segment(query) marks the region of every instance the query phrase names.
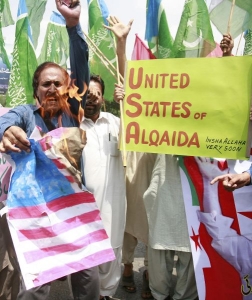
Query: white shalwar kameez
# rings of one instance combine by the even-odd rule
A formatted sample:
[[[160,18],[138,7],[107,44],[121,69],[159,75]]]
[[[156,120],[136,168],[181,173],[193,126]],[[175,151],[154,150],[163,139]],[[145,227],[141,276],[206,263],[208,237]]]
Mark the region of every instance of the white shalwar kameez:
[[[148,264],[149,278],[149,284],[154,298],[158,300],[165,300],[171,293],[172,274],[174,263],[175,250],[178,257],[176,266],[177,276],[177,280],[174,289],[173,300],[193,300],[197,298],[197,291],[192,257],[187,226],[179,169],[179,162],[177,156],[158,154],[153,169],[150,184],[143,196],[145,206],[148,220],[149,230]]]
[[[118,139],[120,122],[119,118],[109,113],[101,112],[99,117],[95,123],[90,119],[84,117],[79,127],[86,131],[87,143],[83,151],[84,176],[85,184],[88,190],[93,193],[101,213],[101,217],[106,231],[110,239],[112,247],[115,253],[116,259],[100,266],[100,275],[101,287],[100,294],[103,296],[112,296],[116,291],[121,275],[121,251],[125,226],[125,220],[126,204],[124,170],[121,153],[118,149]]]

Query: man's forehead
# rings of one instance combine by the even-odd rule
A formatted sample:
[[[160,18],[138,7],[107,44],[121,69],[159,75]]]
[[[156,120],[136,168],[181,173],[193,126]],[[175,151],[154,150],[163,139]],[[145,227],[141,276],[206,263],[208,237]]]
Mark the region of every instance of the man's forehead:
[[[45,78],[53,78],[57,77],[58,78],[63,78],[64,80],[65,76],[61,69],[55,68],[47,68],[43,70],[40,75],[41,79],[42,77]]]
[[[95,90],[101,91],[102,89],[101,84],[100,83],[93,80],[91,80],[89,84],[88,90],[92,90],[90,91]]]

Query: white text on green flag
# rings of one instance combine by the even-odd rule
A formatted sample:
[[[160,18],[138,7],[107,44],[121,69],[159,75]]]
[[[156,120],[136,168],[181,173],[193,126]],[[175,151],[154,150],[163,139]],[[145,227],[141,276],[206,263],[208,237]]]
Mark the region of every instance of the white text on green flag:
[[[37,66],[37,61],[32,41],[31,33],[28,19],[28,15],[25,0],[20,0],[18,10],[17,20],[16,24],[15,41],[13,53],[13,57],[11,73],[9,82],[9,86],[6,99],[6,106],[13,107],[17,105],[29,103],[33,103],[34,101],[33,97],[32,80],[34,72]]]
[[[67,60],[69,56],[69,41],[68,43],[69,38],[67,33],[65,21],[64,17],[60,14],[53,11],[47,29],[44,41],[42,48],[41,53],[38,59],[39,64],[47,61],[51,61],[56,63],[65,68],[67,67]]]

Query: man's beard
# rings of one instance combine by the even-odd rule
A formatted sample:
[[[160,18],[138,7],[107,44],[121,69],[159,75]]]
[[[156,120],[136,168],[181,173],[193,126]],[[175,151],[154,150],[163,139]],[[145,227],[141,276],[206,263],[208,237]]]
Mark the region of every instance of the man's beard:
[[[101,109],[101,104],[96,103],[99,101],[95,100],[93,101],[87,100],[86,105],[84,111],[85,117],[89,118],[95,115],[100,113]]]
[[[67,101],[68,99],[68,95],[66,94],[61,95],[57,92],[46,95],[46,97],[41,103],[41,108],[42,113],[41,114],[43,118],[46,116],[50,118],[62,112],[70,113],[69,105]]]

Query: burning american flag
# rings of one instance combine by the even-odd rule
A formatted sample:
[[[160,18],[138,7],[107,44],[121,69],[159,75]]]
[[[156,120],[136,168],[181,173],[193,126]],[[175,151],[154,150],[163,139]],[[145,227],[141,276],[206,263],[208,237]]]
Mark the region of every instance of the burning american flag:
[[[13,173],[11,178],[7,203],[8,210],[7,215],[8,222],[23,277],[27,289],[38,286],[75,272],[95,266],[114,259],[114,254],[107,235],[104,229],[96,203],[92,194],[87,191],[83,191],[81,187],[81,178],[79,168],[80,157],[85,141],[85,132],[78,128],[58,128],[48,133],[42,137],[38,130],[31,136],[36,139],[31,139],[31,152],[12,153],[8,155],[8,159],[12,166]]]

